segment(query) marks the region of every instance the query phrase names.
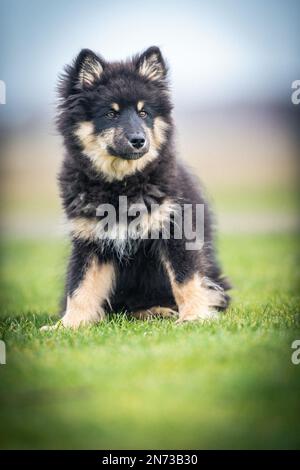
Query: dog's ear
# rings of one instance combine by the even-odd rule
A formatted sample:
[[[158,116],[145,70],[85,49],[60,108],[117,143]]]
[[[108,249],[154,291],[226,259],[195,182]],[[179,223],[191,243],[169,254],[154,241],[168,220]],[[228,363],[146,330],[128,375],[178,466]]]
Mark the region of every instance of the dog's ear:
[[[79,54],[75,62],[75,68],[78,80],[79,86],[83,88],[89,88],[93,86],[95,82],[99,80],[103,72],[104,68],[104,61],[92,51],[88,49],[83,49]]]
[[[150,80],[157,81],[163,80],[167,74],[167,67],[161,53],[160,48],[153,46],[149,48],[139,56],[136,63],[136,67],[140,75]]]
[[[89,49],[83,49],[71,65],[67,65],[63,73],[59,75],[58,88],[59,95],[63,100],[68,98],[73,95],[76,95],[83,90],[92,88],[95,83],[101,78],[105,65],[105,61]]]

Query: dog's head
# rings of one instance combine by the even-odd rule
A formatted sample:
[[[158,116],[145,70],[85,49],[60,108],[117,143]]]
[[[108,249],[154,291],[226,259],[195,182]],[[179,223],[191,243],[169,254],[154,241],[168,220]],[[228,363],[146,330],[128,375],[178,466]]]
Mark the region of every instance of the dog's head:
[[[109,180],[120,179],[136,171],[140,171],[149,163],[157,159],[169,136],[171,120],[170,116],[171,108],[166,77],[167,73],[166,65],[160,51],[157,47],[151,47],[143,53],[126,62],[108,63],[93,52],[86,49],[82,50],[72,66],[67,67],[60,89],[62,101],[59,127],[65,138],[73,144],[80,146],[82,154],[91,160],[94,166]]]

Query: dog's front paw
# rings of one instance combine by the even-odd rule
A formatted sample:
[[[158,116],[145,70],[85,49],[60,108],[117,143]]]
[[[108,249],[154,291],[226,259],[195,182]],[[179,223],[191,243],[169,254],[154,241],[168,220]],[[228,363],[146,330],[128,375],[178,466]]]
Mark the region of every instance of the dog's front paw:
[[[44,332],[47,331],[52,331],[60,329],[58,328],[63,328],[62,320],[60,320],[53,325],[45,325],[40,328],[40,331]]]
[[[79,329],[80,327],[84,327],[98,322],[103,320],[105,316],[104,311],[101,310],[100,312],[97,312],[97,315],[82,315],[77,312],[76,313],[67,311],[66,313],[56,324],[43,326],[39,331],[49,331],[58,330],[59,328],[63,328],[75,330]]]
[[[102,310],[97,312],[97,314],[92,314],[88,315],[86,312],[81,314],[78,313],[80,312],[74,312],[77,313],[71,312],[67,312],[64,316],[61,321],[64,328],[66,328],[76,330],[81,327],[85,327],[99,322],[103,320],[105,316],[103,311]]]
[[[203,322],[213,320],[217,320],[219,317],[219,312],[210,307],[196,306],[183,306],[179,311],[179,317],[175,324],[181,324],[187,322],[198,321]]]

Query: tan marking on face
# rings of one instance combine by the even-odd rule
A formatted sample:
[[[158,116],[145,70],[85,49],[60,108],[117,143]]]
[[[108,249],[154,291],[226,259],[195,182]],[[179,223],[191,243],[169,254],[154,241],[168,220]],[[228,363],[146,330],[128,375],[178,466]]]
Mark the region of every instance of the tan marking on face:
[[[144,105],[144,101],[138,101],[137,106],[137,110],[140,111],[143,109]]]
[[[153,128],[154,138],[156,144],[159,148],[166,140],[166,133],[169,128],[169,124],[161,117],[156,117],[154,120],[154,124]]]
[[[154,120],[154,124],[152,129],[147,127],[144,123],[143,128],[149,140],[150,144],[150,150],[158,155],[162,145],[166,142],[167,137],[166,133],[169,127],[169,124],[161,117],[156,117]]]
[[[87,121],[81,123],[78,127],[75,132],[76,137],[78,138],[83,148],[83,152],[93,163],[95,168],[102,173],[106,180],[110,182],[117,180],[121,180],[126,176],[133,174],[138,171],[142,171],[148,164],[157,158],[158,154],[158,149],[153,136],[152,141],[152,146],[150,140],[150,146],[149,150],[144,156],[137,160],[127,160],[110,155],[107,149],[108,147],[113,145],[115,133],[119,131],[117,128],[109,129],[97,135],[94,132],[94,126],[92,122]]]
[[[115,278],[115,269],[112,263],[103,264],[99,263],[97,259],[93,258],[85,274],[84,278],[77,289],[67,299],[67,305],[65,314],[62,319],[62,323],[65,327],[76,328],[82,325],[86,325],[94,323],[104,319],[105,314],[103,309],[103,305],[106,300],[109,304],[109,296],[114,286]]]
[[[198,320],[206,320],[218,318],[218,313],[215,308],[223,306],[224,300],[224,291],[220,288],[216,289],[208,288],[208,283],[205,277],[201,277],[199,273],[195,273],[193,277],[182,283],[177,282],[175,276],[174,272],[171,267],[169,262],[164,262],[170,280],[173,294],[179,309],[179,322]]]
[[[119,104],[114,102],[115,103],[112,103],[111,107],[113,110],[117,112],[120,111],[120,107]]]

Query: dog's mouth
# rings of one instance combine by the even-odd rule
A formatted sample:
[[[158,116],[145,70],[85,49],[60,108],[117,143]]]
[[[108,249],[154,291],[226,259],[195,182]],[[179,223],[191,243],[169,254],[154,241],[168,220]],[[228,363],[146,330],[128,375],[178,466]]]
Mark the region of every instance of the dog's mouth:
[[[119,157],[127,160],[135,160],[139,159],[143,157],[145,153],[133,153],[129,154],[125,154]]]
[[[112,148],[108,148],[109,152],[113,157],[117,157],[126,160],[137,160],[141,158],[145,155],[146,151],[139,151],[127,153],[119,152]]]

